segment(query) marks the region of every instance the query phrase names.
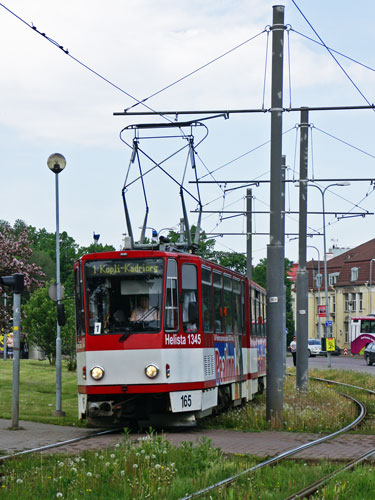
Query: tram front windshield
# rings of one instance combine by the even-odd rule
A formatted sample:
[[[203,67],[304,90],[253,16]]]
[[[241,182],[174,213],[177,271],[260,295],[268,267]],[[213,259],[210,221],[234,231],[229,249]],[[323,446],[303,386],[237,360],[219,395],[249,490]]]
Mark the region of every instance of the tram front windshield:
[[[130,259],[128,260],[106,260],[90,261],[85,263],[86,312],[88,332],[94,335],[100,335],[126,332],[143,333],[151,333],[160,331],[164,266],[164,261],[160,259]]]

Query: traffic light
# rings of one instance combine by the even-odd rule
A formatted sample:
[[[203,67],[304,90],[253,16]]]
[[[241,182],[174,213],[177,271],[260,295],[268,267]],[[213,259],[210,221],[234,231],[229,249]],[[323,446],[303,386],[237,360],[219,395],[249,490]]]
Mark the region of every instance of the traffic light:
[[[57,317],[58,325],[61,326],[65,326],[66,324],[66,317],[64,305],[65,304],[59,303],[57,305]]]
[[[20,273],[17,273],[10,276],[0,276],[0,284],[2,284],[6,286],[9,286],[13,288],[15,293],[19,294],[23,292],[24,288],[24,275]]]

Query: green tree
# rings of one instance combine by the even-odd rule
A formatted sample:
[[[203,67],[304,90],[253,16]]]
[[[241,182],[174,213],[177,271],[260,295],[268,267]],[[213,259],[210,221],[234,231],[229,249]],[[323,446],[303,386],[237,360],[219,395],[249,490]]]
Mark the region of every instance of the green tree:
[[[234,271],[241,273],[245,275],[247,271],[246,255],[236,252],[213,251],[212,260],[217,263]]]
[[[5,221],[0,221],[0,275],[3,276],[11,275],[15,273],[21,273],[24,275],[25,289],[23,296],[23,301],[27,298],[28,294],[40,286],[41,286],[44,275],[41,268],[32,261],[32,249],[29,244],[29,235],[26,227],[17,232]],[[0,309],[0,329],[4,329],[4,331],[8,331],[10,327],[10,320],[12,316],[12,311],[13,301],[8,299],[6,305],[2,303]],[[0,297],[5,292],[9,295],[13,294],[9,289],[0,287]]]
[[[92,244],[86,247],[79,247],[78,249],[76,258],[80,258],[83,254],[97,253],[113,251],[115,251],[115,247],[112,245],[97,243],[98,244],[93,243]]]
[[[29,301],[23,307],[26,316],[22,323],[22,330],[30,344],[37,346],[45,352],[48,359],[51,364],[55,362],[56,354],[56,330],[57,314],[56,303],[49,298],[48,290],[52,282],[47,282],[44,287],[40,288],[31,294]],[[74,305],[72,300],[64,300],[67,321],[65,326],[61,328],[62,351],[65,355],[69,355],[70,361],[70,365],[74,364],[75,354],[75,324]]]
[[[66,231],[60,232],[60,276],[61,282],[71,293],[73,289],[73,266],[76,259],[79,246],[72,237],[68,235]],[[43,253],[47,255],[56,267],[56,234],[47,232],[46,228],[39,229],[29,226],[29,233],[33,248],[38,251],[39,256]]]
[[[292,303],[292,290],[293,284],[288,276],[288,272],[291,268],[294,263],[285,257],[285,272],[286,298],[286,326],[288,330],[287,340],[286,341],[288,346],[292,338],[295,330]],[[259,264],[253,268],[253,280],[265,288],[267,283],[267,259],[265,258],[260,260]]]
[[[201,231],[198,246],[198,248],[195,253],[203,258],[207,259],[211,259],[213,255],[215,243],[215,239],[208,239],[206,235],[205,231]],[[170,239],[171,243],[175,243],[179,242],[180,238],[180,234],[174,231],[170,231],[168,234],[168,238]],[[191,240],[193,243],[196,231],[196,226],[192,225],[190,229]]]

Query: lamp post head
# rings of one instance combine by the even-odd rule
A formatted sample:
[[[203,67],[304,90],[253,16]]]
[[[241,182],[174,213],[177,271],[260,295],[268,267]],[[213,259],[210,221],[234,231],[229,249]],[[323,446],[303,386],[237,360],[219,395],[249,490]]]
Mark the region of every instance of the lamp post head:
[[[64,169],[66,165],[66,161],[64,156],[58,153],[55,153],[50,155],[47,161],[48,168],[53,172],[53,173],[58,174]]]

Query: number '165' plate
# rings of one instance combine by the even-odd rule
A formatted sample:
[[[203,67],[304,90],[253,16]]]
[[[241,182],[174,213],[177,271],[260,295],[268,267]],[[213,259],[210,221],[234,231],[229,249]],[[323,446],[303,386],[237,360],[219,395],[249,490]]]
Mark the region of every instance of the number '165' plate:
[[[201,389],[196,391],[184,391],[174,392],[170,393],[170,398],[172,410],[173,413],[180,412],[201,410],[202,402],[202,393]]]

